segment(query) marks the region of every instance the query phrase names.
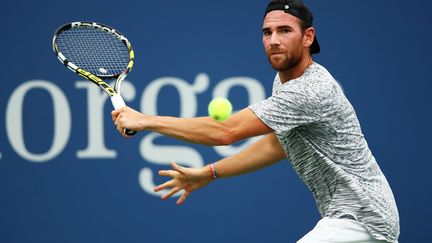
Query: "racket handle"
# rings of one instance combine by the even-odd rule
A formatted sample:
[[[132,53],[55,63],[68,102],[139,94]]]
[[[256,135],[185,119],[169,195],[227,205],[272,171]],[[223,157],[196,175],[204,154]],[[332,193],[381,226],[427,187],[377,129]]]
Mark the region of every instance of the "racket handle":
[[[123,99],[119,94],[114,94],[116,95],[110,96],[112,104],[113,104],[114,109],[119,109],[126,106],[126,105]]]
[[[124,128],[124,133],[129,136],[133,136],[138,132],[133,130],[132,130]]]
[[[126,106],[126,105],[122,97],[118,94],[111,96],[111,101],[113,105],[114,109],[119,109]],[[129,130],[131,129],[124,128],[124,133],[129,136],[132,136],[136,134],[137,132],[138,131]]]

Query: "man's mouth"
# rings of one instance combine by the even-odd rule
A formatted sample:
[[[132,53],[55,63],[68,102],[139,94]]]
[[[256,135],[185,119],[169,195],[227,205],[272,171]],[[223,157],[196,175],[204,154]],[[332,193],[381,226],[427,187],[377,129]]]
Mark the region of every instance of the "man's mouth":
[[[281,52],[273,52],[269,54],[271,55],[269,56],[279,56],[284,54]]]
[[[277,55],[284,54],[284,52],[277,50],[273,50],[275,51],[270,51],[270,55]]]

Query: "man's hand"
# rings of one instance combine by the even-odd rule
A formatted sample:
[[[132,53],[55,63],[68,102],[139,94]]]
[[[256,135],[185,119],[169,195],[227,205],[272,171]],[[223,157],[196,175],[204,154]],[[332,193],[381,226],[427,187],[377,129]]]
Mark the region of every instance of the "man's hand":
[[[211,176],[210,171],[208,167],[196,168],[186,168],[178,165],[174,162],[171,162],[172,170],[163,170],[159,171],[159,176],[165,176],[172,177],[172,179],[162,184],[155,187],[154,190],[156,192],[166,189],[171,189],[169,192],[162,196],[162,199],[165,200],[181,190],[185,190],[183,194],[177,201],[177,205],[182,204],[186,199],[190,193],[208,184],[212,180]]]
[[[143,114],[129,107],[122,107],[124,108],[117,109],[113,111],[112,112],[112,119],[118,131],[125,137],[130,137],[124,133],[124,128],[126,128],[135,131],[139,131],[145,129],[145,123],[144,125],[146,115]]]

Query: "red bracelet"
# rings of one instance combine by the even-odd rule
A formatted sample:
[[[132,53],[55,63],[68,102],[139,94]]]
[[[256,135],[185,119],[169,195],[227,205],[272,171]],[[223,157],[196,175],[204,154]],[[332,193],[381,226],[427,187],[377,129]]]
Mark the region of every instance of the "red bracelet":
[[[212,179],[214,180],[218,178],[219,178],[219,176],[214,167],[214,164],[210,164],[210,171]]]

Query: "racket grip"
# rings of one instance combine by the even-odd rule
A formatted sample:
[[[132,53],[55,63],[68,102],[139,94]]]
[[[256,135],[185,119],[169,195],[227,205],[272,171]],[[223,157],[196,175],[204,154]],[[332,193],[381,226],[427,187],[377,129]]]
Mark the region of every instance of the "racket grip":
[[[122,97],[118,94],[111,96],[111,101],[113,105],[114,109],[119,109],[126,106],[126,105]],[[131,129],[124,128],[124,133],[129,136],[132,136],[136,134],[137,132],[138,131],[129,130]]]
[[[119,109],[126,106],[126,105],[123,99],[119,94],[114,94],[116,95],[110,96],[112,104],[113,104],[114,109]]]

